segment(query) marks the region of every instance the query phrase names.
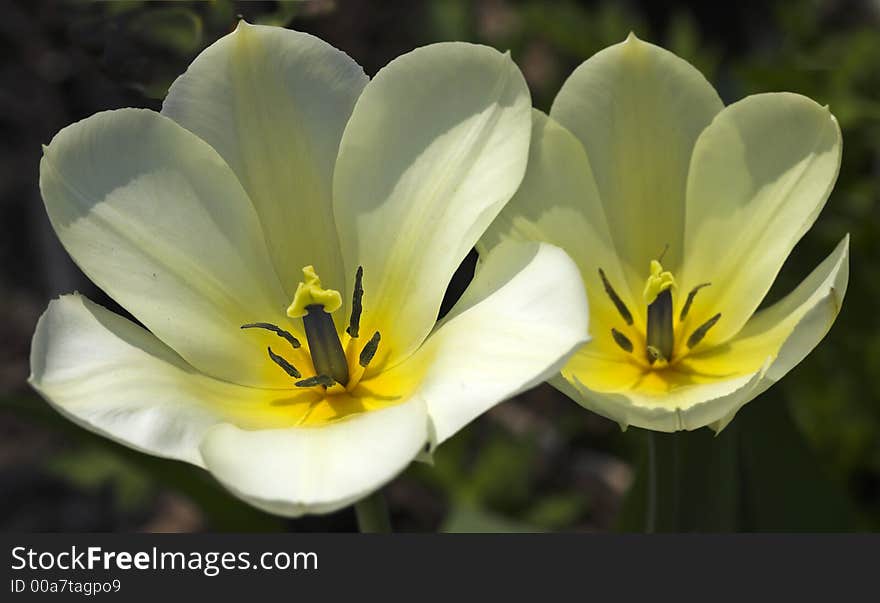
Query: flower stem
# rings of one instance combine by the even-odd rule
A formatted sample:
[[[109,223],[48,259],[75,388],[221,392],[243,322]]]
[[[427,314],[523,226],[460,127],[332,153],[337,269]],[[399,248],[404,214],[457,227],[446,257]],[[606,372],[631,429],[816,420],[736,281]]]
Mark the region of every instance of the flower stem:
[[[391,533],[391,524],[386,501],[381,491],[377,491],[356,503],[355,508],[360,533]]]
[[[650,430],[646,432],[647,434],[647,451],[648,455],[647,466],[647,493],[645,523],[645,533],[650,534],[656,532],[657,498],[657,466],[656,437],[654,432]]]
[[[684,439],[688,435],[649,432],[648,439],[647,487],[647,500],[645,520],[645,529],[646,533],[661,532],[675,532],[682,529],[682,503]]]

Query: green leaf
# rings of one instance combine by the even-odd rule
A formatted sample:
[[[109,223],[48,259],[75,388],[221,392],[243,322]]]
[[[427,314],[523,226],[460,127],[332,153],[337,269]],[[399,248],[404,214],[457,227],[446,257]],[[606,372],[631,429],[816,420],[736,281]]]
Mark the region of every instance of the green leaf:
[[[202,46],[203,28],[201,18],[191,10],[181,7],[171,7],[171,8],[151,10],[140,13],[131,22],[131,31],[147,42],[181,55],[188,55],[196,52]]]
[[[791,419],[787,405],[776,397],[765,397],[750,404],[733,422],[739,422],[744,481],[743,529],[753,531],[842,531],[854,529],[854,517],[850,504],[843,491],[823,474],[814,454]]]

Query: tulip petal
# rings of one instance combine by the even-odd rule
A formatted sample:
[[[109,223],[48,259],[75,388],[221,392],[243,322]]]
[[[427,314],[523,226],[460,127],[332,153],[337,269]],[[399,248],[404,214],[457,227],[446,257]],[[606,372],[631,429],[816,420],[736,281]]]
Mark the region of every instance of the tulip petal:
[[[603,365],[602,381],[591,381],[597,366],[586,364],[580,356],[575,357],[552,384],[585,407],[618,422],[624,427],[631,425],[659,431],[692,430],[709,425],[718,432],[727,425],[739,409],[780,379],[809,353],[827,333],[840,309],[848,279],[848,236],[789,296],[773,306],[756,314],[736,337],[724,346],[687,357],[685,367],[663,378],[669,390],[649,393],[633,365],[619,362],[613,366]],[[616,382],[607,376],[611,372],[619,377]]]
[[[393,61],[370,82],[359,99],[344,133],[334,177],[334,211],[347,272],[363,265],[364,303],[362,330],[383,329],[376,366],[389,366],[411,355],[435,324],[444,292],[456,268],[519,185],[525,170],[531,125],[529,93],[523,77],[509,56],[484,46],[461,43],[440,43],[420,48]]]
[[[416,398],[401,404],[357,415],[325,426],[252,431],[241,429],[230,424],[218,425],[208,432],[201,447],[207,468],[233,493],[257,507],[272,513],[293,517],[308,513],[326,513],[349,505],[366,496],[390,480],[407,466],[423,448],[428,439],[428,418],[424,402]]]
[[[695,357],[693,361],[695,368],[702,371],[721,371],[742,370],[762,359],[773,357],[755,396],[781,379],[813,350],[829,331],[841,308],[848,284],[849,268],[849,236],[847,235],[834,250],[795,290],[775,304],[756,313],[733,339],[719,348]],[[712,427],[719,432],[733,417],[737,408]]]
[[[616,252],[589,162],[579,141],[563,127],[538,110],[533,110],[533,126],[527,171],[520,188],[492,224],[477,246],[481,253],[505,240],[543,241],[564,249],[577,264],[590,301],[590,319],[591,335],[594,341],[604,339],[612,345],[610,326],[626,329],[626,323],[604,289],[599,270],[603,271],[634,319],[636,328],[644,329],[645,305],[641,298],[631,296],[624,272]]]
[[[241,21],[235,31],[217,41],[198,56],[185,73],[174,82],[163,104],[163,113],[210,143],[231,167],[254,203],[268,241],[271,255],[288,297],[292,298],[304,265],[314,265],[329,286],[343,291],[355,274],[344,274],[332,212],[332,174],[342,133],[356,100],[368,80],[362,69],[347,55],[309,34],[274,27],[251,25]]]
[[[695,147],[687,193],[686,260],[681,284],[683,292],[700,282],[713,282],[712,286],[701,290],[684,331],[690,330],[715,313],[721,311],[722,317],[705,338],[706,346],[726,341],[740,330],[761,302],[793,247],[813,223],[827,200],[839,170],[842,144],[838,124],[828,109],[803,96],[787,93],[753,95],[726,108],[701,135]]]
[[[500,244],[483,258],[472,282],[459,301],[417,352],[390,372],[387,377],[423,375],[414,395],[426,400],[434,432],[434,445],[441,443],[492,406],[538,384],[559,371],[570,355],[588,340],[588,315],[587,302],[575,263],[561,249],[547,244],[508,242]]]
[[[273,334],[240,331],[240,324],[266,320],[296,331],[283,313],[288,300],[271,265],[256,212],[230,169],[209,145],[164,116],[145,110],[124,109],[97,114],[62,130],[45,150],[40,167],[40,186],[51,223],[64,246],[85,274],[195,368],[212,376],[242,384],[286,387],[290,380],[266,359],[266,345],[277,341]]]
[[[628,273],[633,296],[640,297],[651,259],[657,259],[668,244],[663,265],[675,272],[682,262],[685,207],[685,188],[693,146],[699,134],[724,107],[715,90],[695,68],[670,52],[640,40],[631,34],[626,41],[602,50],[579,66],[562,86],[549,115],[572,132],[582,143],[591,164],[614,242]]]
[[[206,430],[219,422],[240,418],[250,410],[250,420],[267,415],[263,392],[210,378],[196,372],[169,348],[146,330],[79,295],[67,295],[53,301],[38,322],[31,349],[29,383],[59,412],[82,427],[143,452],[202,465],[198,446]]]

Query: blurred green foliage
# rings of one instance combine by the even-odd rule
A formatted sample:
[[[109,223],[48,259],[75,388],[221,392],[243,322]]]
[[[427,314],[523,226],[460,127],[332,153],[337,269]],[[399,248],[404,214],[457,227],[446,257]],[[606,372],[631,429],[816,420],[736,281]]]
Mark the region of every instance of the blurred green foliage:
[[[540,531],[578,529],[644,530],[650,518],[646,503],[654,496],[659,502],[652,521],[656,530],[880,530],[880,323],[874,300],[880,298],[880,210],[880,5],[870,1],[805,0],[740,3],[495,0],[438,0],[419,2],[312,1],[244,3],[216,0],[209,2],[39,2],[35,20],[54,10],[65,24],[61,46],[85,55],[114,86],[141,95],[142,105],[156,107],[172,81],[204,47],[234,28],[238,14],[253,22],[292,27],[315,33],[352,55],[372,73],[391,58],[420,44],[449,39],[471,40],[510,50],[528,79],[536,106],[546,111],[570,70],[600,49],[622,40],[631,31],[690,60],[714,83],[727,103],[753,93],[783,90],[798,92],[830,105],[844,132],[844,158],[839,180],[826,209],[785,266],[767,301],[777,299],[793,288],[849,232],[852,238],[851,282],[842,312],[826,341],[779,384],[743,410],[730,428],[716,438],[709,432],[653,436],[654,462],[663,478],[653,494],[644,469],[650,461],[648,433],[635,429],[621,433],[616,426],[584,411],[547,386],[503,405],[448,442],[436,453],[433,466],[415,464],[388,489],[399,528],[455,531]],[[200,508],[207,530],[352,529],[352,517],[309,523],[280,521],[237,502],[198,468],[145,456],[87,433],[65,421],[23,388],[1,400],[0,409],[58,434],[69,444],[44,460],[42,470],[88,492],[111,485],[118,511],[132,514],[150,508],[161,489],[176,491]]]

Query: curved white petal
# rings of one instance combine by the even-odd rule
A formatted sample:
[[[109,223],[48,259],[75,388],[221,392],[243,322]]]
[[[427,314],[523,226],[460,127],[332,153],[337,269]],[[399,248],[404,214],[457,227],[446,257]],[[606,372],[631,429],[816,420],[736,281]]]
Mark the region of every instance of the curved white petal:
[[[576,265],[561,249],[547,244],[504,242],[482,259],[473,281],[454,308],[415,354],[395,368],[392,373],[425,374],[414,395],[426,400],[434,432],[434,445],[441,443],[492,406],[536,385],[558,372],[575,350],[588,340],[588,314],[587,301]]]
[[[122,109],[98,114],[63,129],[45,149],[40,166],[40,187],[51,223],[67,251],[90,278],[193,366],[212,376],[245,384],[287,384],[288,380],[266,357],[266,342],[273,342],[271,335],[240,332],[239,325],[260,320],[285,324],[284,308],[288,302],[269,259],[256,213],[233,173],[209,145],[168,118],[147,110]]]
[[[275,27],[251,25],[241,21],[235,31],[209,46],[171,86],[161,112],[210,143],[233,169],[255,205],[267,237],[273,261],[289,297],[293,296],[303,266],[313,264],[328,286],[342,290],[354,280],[354,274],[344,274],[332,212],[332,176],[340,139],[356,100],[368,80],[362,69],[347,55],[312,35]]]
[[[803,96],[787,93],[752,95],[726,108],[701,135],[695,146],[688,185],[685,247],[686,257],[680,290],[687,291],[699,282],[713,282],[712,286],[702,289],[696,299],[685,332],[697,327],[718,311],[723,315],[708,333],[704,342],[709,345],[725,341],[739,331],[757,308],[795,244],[812,225],[830,194],[840,166],[842,143],[838,124],[828,109]]]
[[[640,40],[631,34],[626,41],[602,50],[579,66],[564,83],[552,106],[550,116],[571,131],[582,143],[590,161],[614,241],[629,274],[630,286],[636,300],[640,296],[651,260],[656,258],[669,246],[664,257],[664,266],[675,272],[682,262],[685,206],[685,188],[692,151],[697,137],[724,106],[715,90],[695,68],[670,52]]]
[[[198,447],[206,429],[229,418],[222,409],[228,406],[246,408],[254,404],[255,390],[208,378],[196,372],[169,348],[144,329],[79,295],[68,295],[52,301],[38,322],[31,347],[29,383],[58,411],[82,427],[143,452],[203,465]]]
[[[382,486],[406,467],[424,447],[428,439],[428,418],[424,403],[415,398],[385,409],[366,412],[326,426],[250,431],[227,424],[216,426],[207,433],[201,447],[206,466],[230,491],[257,507],[273,513],[288,516],[329,512],[351,504]]]
[[[827,333],[840,309],[848,281],[848,236],[828,257],[788,296],[773,306],[756,314],[736,337],[726,344],[688,358],[689,366],[700,375],[700,382],[674,389],[661,395],[646,395],[631,387],[623,387],[618,391],[600,392],[585,386],[576,370],[550,382],[583,406],[618,422],[624,427],[631,425],[659,431],[692,430],[709,425],[718,432],[727,425],[739,409],[779,380],[811,351]]]
[[[342,140],[334,178],[334,211],[348,274],[361,264],[364,269],[364,331],[381,327],[382,342],[376,362],[387,366],[403,359],[418,347],[435,323],[444,292],[456,268],[519,185],[525,170],[531,125],[529,93],[522,75],[510,58],[488,47],[462,43],[439,43],[421,48],[393,60],[368,84],[357,103]]]

